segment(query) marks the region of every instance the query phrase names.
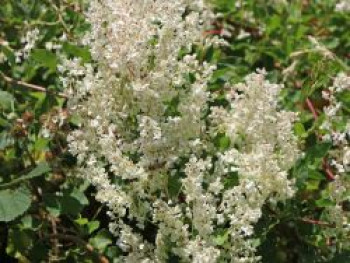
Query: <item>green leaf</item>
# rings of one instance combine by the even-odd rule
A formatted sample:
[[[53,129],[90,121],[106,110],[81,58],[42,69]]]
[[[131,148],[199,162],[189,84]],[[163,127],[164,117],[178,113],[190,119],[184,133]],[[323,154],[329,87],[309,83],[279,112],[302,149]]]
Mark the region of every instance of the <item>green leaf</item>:
[[[306,189],[309,190],[317,190],[319,188],[320,180],[308,180],[306,184]]]
[[[112,244],[112,240],[111,236],[109,232],[105,230],[100,230],[96,235],[96,236],[90,239],[90,242],[92,246],[100,251],[104,251],[108,245]]]
[[[338,95],[337,98],[339,100],[348,108],[350,108],[350,92],[347,90],[343,92]]]
[[[33,243],[33,239],[32,238],[29,230],[17,229],[11,229],[9,234],[9,238],[11,246],[12,247],[8,247],[8,251],[6,251],[12,253],[10,254],[19,255],[24,254],[27,249],[31,247]]]
[[[10,65],[14,65],[16,64],[15,59],[16,61],[16,58],[13,51],[11,49],[6,46],[1,46],[1,49],[0,49],[5,55]]]
[[[47,147],[49,143],[49,140],[45,138],[39,138],[35,141],[34,145],[34,149],[39,152],[40,151],[44,151]]]
[[[231,143],[230,138],[228,137],[224,134],[218,134],[216,138],[214,140],[215,146],[219,148],[219,150],[223,151],[228,149],[230,147]]]
[[[13,145],[14,141],[14,140],[8,133],[4,132],[2,133],[0,133],[0,150],[3,150],[8,147],[12,145]]]
[[[348,263],[350,260],[350,251],[343,251],[343,252],[339,254],[335,254],[337,255],[328,263]]]
[[[81,217],[73,221],[75,222],[79,225],[85,225],[89,223],[88,219],[86,218]]]
[[[85,205],[88,205],[88,200],[84,194],[85,193],[79,193],[78,189],[73,189],[73,191],[65,191],[59,195],[49,193],[44,195],[44,202],[49,213],[56,217],[63,214],[73,216],[78,216],[81,211]]]
[[[334,206],[335,204],[335,202],[328,198],[321,198],[323,199],[316,200],[315,204],[319,207],[325,207]]]
[[[0,127],[10,127],[10,123],[5,119],[0,117]]]
[[[76,57],[80,57],[84,63],[90,62],[91,60],[91,56],[88,48],[84,47],[80,47],[66,42],[66,43],[63,44],[63,50],[69,55]]]
[[[13,104],[15,100],[14,96],[10,93],[5,91],[1,91],[0,89],[0,108],[5,110],[9,110],[11,109]]]
[[[297,136],[302,137],[306,137],[307,134],[303,124],[299,122],[295,123],[294,127],[294,131]]]
[[[89,233],[90,234],[92,233],[99,228],[100,224],[99,221],[92,221],[87,224]]]
[[[43,197],[43,199],[45,206],[46,209],[52,216],[57,217],[61,214],[61,205],[58,198],[53,194],[45,194]]]
[[[72,114],[69,119],[69,123],[77,127],[80,127],[83,121],[83,120],[80,116],[76,114]]]
[[[324,174],[321,173],[315,170],[309,169],[308,170],[308,178],[314,180],[321,180],[325,179],[325,178]]]
[[[28,188],[23,186],[11,191],[10,189],[0,191],[0,221],[3,221],[8,222],[13,220],[17,217],[23,214],[29,207],[31,203],[31,194]]]
[[[34,217],[30,215],[26,215],[21,218],[21,229],[38,230],[42,223],[42,221],[38,218]]]
[[[46,174],[46,173],[51,171],[51,169],[48,163],[46,162],[42,162],[28,174],[25,176],[24,177],[26,180],[41,176],[42,175]]]
[[[332,144],[328,142],[324,142],[326,143],[320,143],[315,145],[311,148],[310,149],[307,153],[307,157],[312,160],[318,159],[319,158],[323,158],[328,152],[332,146]]]
[[[89,204],[89,200],[88,199],[85,195],[83,191],[79,191],[81,190],[76,188],[75,189],[74,188],[70,194],[70,196],[78,201],[81,205],[82,206],[88,205]]]
[[[57,62],[57,58],[55,54],[45,49],[37,49],[33,51],[31,56],[40,66],[49,68],[50,70],[50,71],[54,72],[56,70]]]
[[[213,241],[214,241],[215,244],[220,246],[224,245],[224,244],[228,239],[229,235],[229,231],[225,231],[224,233],[219,235],[215,237]]]
[[[170,196],[175,197],[179,194],[182,184],[179,175],[175,174],[177,175],[170,175],[168,178],[168,191],[170,195]]]
[[[225,189],[229,189],[233,187],[238,185],[239,183],[239,179],[238,172],[234,171],[236,172],[229,172],[227,176],[225,176],[224,181],[224,187]]]
[[[27,180],[29,180],[42,175],[52,170],[46,162],[42,162],[28,174],[15,179],[7,183],[1,184],[0,185],[0,189],[8,188]]]

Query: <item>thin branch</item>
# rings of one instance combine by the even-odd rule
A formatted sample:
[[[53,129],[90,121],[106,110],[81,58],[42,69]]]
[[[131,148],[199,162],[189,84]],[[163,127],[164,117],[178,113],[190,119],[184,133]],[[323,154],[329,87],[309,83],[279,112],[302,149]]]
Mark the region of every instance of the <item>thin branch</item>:
[[[314,118],[314,120],[317,120],[318,116],[318,114],[313,104],[309,98],[307,98],[306,101],[306,103],[308,107]]]
[[[335,180],[335,176],[328,163],[326,157],[323,158],[322,168],[324,171],[328,180],[330,181],[334,181]],[[312,102],[308,97],[306,100],[307,107],[312,114],[315,122],[318,118],[318,114],[315,107],[314,106]],[[320,139],[320,136],[316,137],[319,139]]]
[[[10,84],[17,85],[30,89],[35,91],[48,93],[52,93],[45,88],[41,86],[14,79],[6,75],[2,72],[0,70],[0,75],[6,82]],[[62,93],[57,93],[57,96],[63,98],[68,99],[68,97],[66,94]]]
[[[0,190],[7,189],[17,185],[21,183],[29,180],[33,178],[32,177],[24,176],[23,176],[6,183],[0,184]]]
[[[333,224],[326,222],[313,219],[303,218],[299,220],[303,221],[302,222],[310,224],[322,226],[327,227],[335,227],[334,224]]]
[[[55,10],[58,17],[58,22],[60,22],[64,30],[67,35],[70,35],[70,30],[68,26],[65,22],[62,14],[63,12],[66,7],[61,8],[61,7],[56,6],[55,3],[51,0],[48,1],[52,8]]]
[[[39,165],[27,168],[18,175],[21,176],[7,183],[0,184],[0,190],[7,189],[17,185],[24,182],[28,181],[32,179],[43,175],[52,170],[48,166],[46,167],[45,168],[46,164],[40,167],[40,163]],[[42,169],[44,168],[45,170]]]
[[[58,258],[59,252],[59,239],[54,237],[50,240],[52,241],[53,249],[53,254],[54,258]],[[57,229],[56,218],[50,216],[49,221],[50,219],[52,230],[53,236],[57,235]]]
[[[208,30],[204,32],[204,36],[211,35],[221,35],[223,31],[223,29],[218,29],[214,30]]]
[[[301,56],[310,54],[315,53],[321,54],[324,57],[335,61],[345,69],[343,70],[349,70],[349,66],[345,63],[334,53],[328,49],[322,46],[322,48],[312,48],[296,51],[291,53],[290,56],[291,59],[300,57]]]
[[[333,181],[335,180],[335,176],[328,163],[326,157],[324,157],[322,163],[322,167],[326,175],[328,180]],[[306,100],[306,103],[310,111],[313,115],[315,122],[318,118],[318,114],[312,102],[308,97]]]
[[[323,161],[322,166],[323,164],[323,168],[327,176],[327,177],[330,181],[334,181],[335,180],[335,176],[329,164],[330,163],[328,163],[326,158],[324,158]]]

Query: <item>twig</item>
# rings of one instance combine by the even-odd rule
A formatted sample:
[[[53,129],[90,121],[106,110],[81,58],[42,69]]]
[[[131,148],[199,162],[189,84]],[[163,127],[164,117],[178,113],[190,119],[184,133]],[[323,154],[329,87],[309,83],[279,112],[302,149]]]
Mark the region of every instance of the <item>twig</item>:
[[[309,109],[313,116],[314,120],[317,120],[318,116],[318,114],[314,106],[309,98],[307,98],[306,101],[306,103]]]
[[[211,35],[221,35],[223,31],[222,27],[221,29],[212,30],[208,30],[204,32],[204,36]]]
[[[49,3],[54,10],[55,10],[58,17],[58,21],[60,22],[63,27],[64,30],[67,35],[70,35],[70,29],[69,29],[67,24],[66,24],[62,15],[63,10],[64,12],[65,7],[61,8],[61,7],[56,6],[52,0],[49,0]]]
[[[326,222],[313,219],[303,218],[299,220],[303,221],[302,222],[311,224],[316,225],[327,227],[334,227],[334,224],[333,224]]]
[[[54,258],[58,258],[59,252],[59,241],[57,237],[54,236],[57,235],[57,231],[56,218],[50,216],[50,220],[52,229],[53,237],[51,240],[53,245],[53,254]]]
[[[322,163],[322,167],[325,173],[326,173],[327,179],[331,181],[335,180],[335,175],[334,175],[332,170],[327,161],[327,159],[328,158],[324,157]],[[308,97],[306,100],[306,103],[310,111],[313,115],[315,122],[318,118],[318,114],[312,102]]]
[[[52,93],[52,92],[41,86],[14,79],[10,77],[5,75],[4,73],[0,71],[0,76],[7,82],[11,84],[18,85],[35,91],[48,93]],[[66,94],[62,93],[57,93],[57,96],[63,98],[68,99],[68,97]]]
[[[28,24],[31,26],[55,26],[60,24],[62,22],[58,21],[51,22],[49,21],[43,21],[37,20],[39,21],[33,21]]]
[[[328,163],[326,158],[324,158],[323,161],[322,166],[323,164],[323,168],[327,176],[327,177],[330,181],[334,181],[335,180],[335,176],[332,171],[330,165]]]
[[[324,157],[323,160],[322,167],[325,173],[327,178],[329,181],[333,181],[335,180],[335,176],[328,163],[326,157]],[[306,100],[306,103],[310,112],[311,112],[315,121],[318,119],[318,114],[315,107],[314,106],[312,102],[308,97]],[[320,137],[317,138],[320,139]]]
[[[24,176],[23,176],[6,183],[0,184],[0,190],[7,189],[17,185],[30,179],[32,179],[32,177]]]
[[[324,49],[317,48],[313,48],[296,51],[291,53],[290,56],[291,59],[296,58],[301,56],[310,54],[314,53],[318,53],[322,55],[324,57],[335,61],[345,69],[343,70],[349,70],[349,66],[340,59],[336,54],[329,50],[324,47]]]
[[[36,177],[43,176],[44,172],[41,172],[40,174],[36,174],[35,168],[36,169],[38,169],[39,166],[32,166],[25,169],[18,175],[21,176],[7,183],[0,184],[0,190],[6,189],[10,188],[19,184],[30,180]],[[47,172],[51,171],[51,169],[47,169],[45,172],[45,174]],[[27,174],[25,173],[30,172]],[[33,174],[34,171],[34,176]]]

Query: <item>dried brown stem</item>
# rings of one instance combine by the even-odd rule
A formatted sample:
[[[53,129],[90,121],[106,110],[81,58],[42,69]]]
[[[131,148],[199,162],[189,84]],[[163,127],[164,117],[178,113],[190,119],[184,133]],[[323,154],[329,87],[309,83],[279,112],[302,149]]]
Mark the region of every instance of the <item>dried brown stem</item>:
[[[53,249],[53,254],[54,258],[58,258],[59,252],[59,241],[57,237],[54,237],[50,240],[52,241]],[[52,217],[50,217],[50,219],[52,230],[53,236],[57,235],[57,229],[56,218]]]
[[[6,75],[2,72],[0,70],[0,76],[8,83],[14,85],[18,85],[35,91],[48,93],[51,91],[49,91],[45,88],[41,86],[14,79]],[[68,99],[68,97],[66,94],[62,93],[57,93],[57,96],[63,98]]]

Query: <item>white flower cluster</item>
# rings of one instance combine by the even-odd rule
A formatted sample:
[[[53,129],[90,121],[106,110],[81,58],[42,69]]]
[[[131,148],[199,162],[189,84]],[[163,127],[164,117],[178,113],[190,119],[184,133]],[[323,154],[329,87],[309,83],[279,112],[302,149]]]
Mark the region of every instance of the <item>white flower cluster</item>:
[[[350,171],[350,144],[349,140],[350,136],[350,121],[347,115],[343,110],[343,103],[339,101],[339,97],[345,94],[350,92],[350,78],[344,73],[340,73],[335,79],[333,85],[327,90],[322,92],[323,98],[329,101],[329,105],[324,108],[325,118],[321,126],[324,133],[323,140],[327,141],[331,141],[337,150],[330,153],[332,155],[333,159],[332,165],[336,168],[339,174],[344,174]]]
[[[350,10],[350,1],[348,0],[342,0],[340,1],[336,4],[335,9],[338,12],[349,12]]]
[[[272,84],[265,79],[264,72],[247,75],[246,82],[233,87],[228,94],[231,104],[231,111],[220,108],[213,108],[213,113],[211,117],[218,125],[220,132],[224,131],[237,146],[219,155],[219,161],[217,174],[223,178],[233,171],[237,172],[239,176],[239,185],[223,191],[222,200],[219,208],[222,214],[219,221],[224,227],[228,220],[231,240],[232,253],[229,257],[235,262],[250,262],[249,256],[254,250],[253,242],[245,239],[253,234],[253,227],[262,214],[261,208],[268,199],[271,204],[292,197],[294,193],[293,182],[289,180],[287,172],[292,166],[298,156],[297,140],[291,132],[292,124],[296,117],[293,112],[278,111],[278,94],[282,85]],[[243,254],[248,260],[244,260]]]
[[[344,109],[343,103],[339,100],[342,96],[346,96],[350,94],[350,77],[343,73],[339,73],[336,77],[332,86],[327,90],[323,92],[323,98],[329,101],[329,105],[324,108],[325,118],[321,126],[324,133],[323,140],[332,142],[333,147],[329,152],[330,164],[335,169],[336,173],[334,182],[330,183],[329,188],[332,200],[336,205],[328,208],[329,219],[336,224],[336,230],[340,231],[339,237],[344,236],[344,241],[343,245],[350,245],[348,238],[350,234],[350,213],[344,208],[345,202],[350,202],[349,196],[350,192],[350,180],[349,176],[350,168],[350,121],[349,116]],[[334,235],[335,231],[331,231],[330,235]]]
[[[7,57],[3,51],[4,50],[0,49],[0,63],[3,63],[7,61]],[[2,47],[2,46],[6,48],[9,46],[9,43],[6,41],[0,39],[0,47]]]
[[[25,36],[21,38],[21,43],[25,45],[24,46],[22,49],[18,50],[15,52],[16,60],[17,63],[21,63],[23,59],[27,59],[29,56],[31,52],[35,47],[36,44],[40,37],[40,33],[39,29],[35,28],[32,30],[27,31]]]
[[[267,81],[263,72],[255,73],[247,77],[246,82],[230,88],[227,99],[232,103],[229,108],[209,107],[212,98],[207,91],[207,84],[215,67],[201,60],[194,51],[218,44],[221,40],[205,38],[203,33],[213,16],[201,0],[141,0],[93,0],[88,15],[93,30],[85,42],[90,45],[95,64],[82,66],[78,60],[67,60],[61,70],[66,76],[63,80],[65,86],[72,88],[68,107],[82,118],[81,128],[73,131],[68,138],[71,152],[77,157],[78,167],[73,174],[89,181],[97,187],[97,199],[108,206],[111,219],[110,229],[118,238],[118,245],[125,253],[123,260],[127,262],[165,262],[171,258],[178,258],[185,262],[255,262],[260,258],[255,255],[255,243],[252,237],[254,225],[261,216],[263,205],[268,201],[272,203],[285,200],[293,195],[293,182],[287,178],[288,171],[298,156],[296,141],[291,129],[296,114],[279,110],[277,101],[280,85],[272,84]],[[218,151],[213,141],[218,134],[224,134],[231,139],[231,145],[223,152]]]

